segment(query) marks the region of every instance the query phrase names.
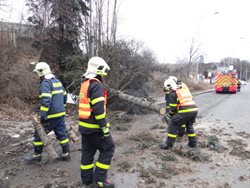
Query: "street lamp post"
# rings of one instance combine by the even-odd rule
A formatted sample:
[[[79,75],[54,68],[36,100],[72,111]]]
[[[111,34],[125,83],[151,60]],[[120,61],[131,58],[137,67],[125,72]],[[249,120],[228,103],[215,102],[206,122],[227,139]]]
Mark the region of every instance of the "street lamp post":
[[[217,10],[216,12],[202,16],[202,18],[201,16],[199,20],[198,33],[198,43],[200,43],[200,28],[201,24],[204,19],[205,18],[206,18],[213,15],[219,14],[219,13]],[[199,79],[199,61],[197,61],[196,72],[197,76],[196,80],[198,83]]]

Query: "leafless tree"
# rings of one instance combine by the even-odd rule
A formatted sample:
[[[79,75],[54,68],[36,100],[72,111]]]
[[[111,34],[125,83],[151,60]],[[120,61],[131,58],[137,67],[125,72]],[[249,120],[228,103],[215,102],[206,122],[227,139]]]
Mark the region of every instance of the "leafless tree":
[[[51,5],[48,1],[44,0],[40,1],[31,0],[27,0],[26,2],[26,6],[28,6],[29,10],[33,15],[28,18],[28,21],[32,23],[37,27],[35,27],[36,31],[36,34],[39,35],[45,32],[43,31],[50,26],[52,26],[51,25],[53,21],[51,15]]]
[[[228,57],[221,60],[221,65],[227,66],[236,64],[240,63],[240,59],[238,58]]]
[[[101,49],[102,45],[103,33],[103,8],[104,4],[103,0],[100,0],[95,2],[96,10],[96,26],[95,24],[96,30],[96,50],[97,50]]]
[[[185,76],[185,77],[189,77],[193,72],[197,73],[197,64],[200,63],[201,59],[201,45],[197,43],[194,37],[193,37],[190,42],[187,42],[188,51],[181,57],[178,57],[177,60],[178,63],[183,63],[187,65],[183,66],[183,70],[182,71]]]
[[[5,10],[1,7],[7,6],[7,4],[5,4],[5,1],[7,0],[0,0],[0,10],[4,11]]]
[[[86,18],[85,20],[85,24],[86,26],[82,34],[82,39],[83,37],[85,42],[84,44],[84,48],[86,52],[90,52],[90,48],[91,42],[94,42],[94,52],[95,50],[94,55],[97,55],[102,56],[102,51],[103,43],[110,43],[115,44],[116,40],[116,36],[118,21],[118,0],[111,1],[109,0],[92,0],[92,5],[91,3],[92,10],[92,17]],[[94,40],[92,41],[90,36],[91,34],[91,30],[93,30],[94,36]],[[90,18],[91,19],[93,20],[93,25],[91,26]]]
[[[188,41],[188,53],[184,53],[186,54],[181,57],[178,57],[177,60],[179,63],[183,63],[194,64],[199,62],[200,61],[201,51],[201,45],[199,44],[197,44],[196,40],[193,38],[192,37],[190,44]]]

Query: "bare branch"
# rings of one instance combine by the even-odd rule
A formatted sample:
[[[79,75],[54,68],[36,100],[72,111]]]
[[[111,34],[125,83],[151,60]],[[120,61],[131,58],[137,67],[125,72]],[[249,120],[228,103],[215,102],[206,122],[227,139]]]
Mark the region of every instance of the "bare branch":
[[[8,5],[6,4],[5,3],[6,0],[0,0],[0,10],[4,11],[5,10],[1,7],[6,7]]]

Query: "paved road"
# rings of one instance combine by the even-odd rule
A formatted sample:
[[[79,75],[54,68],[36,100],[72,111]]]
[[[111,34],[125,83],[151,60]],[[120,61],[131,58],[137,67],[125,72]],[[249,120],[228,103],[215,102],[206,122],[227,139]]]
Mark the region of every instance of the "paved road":
[[[197,120],[196,128],[205,128],[209,134],[212,132],[219,138],[220,143],[227,144],[228,151],[234,150],[227,142],[234,141],[242,141],[246,146],[242,152],[249,151],[250,145],[250,112],[249,108],[250,100],[250,84],[249,84],[242,87],[241,91],[234,94],[217,94],[213,92],[203,94],[194,96],[194,100],[195,100],[199,108],[199,114]],[[249,167],[250,165],[250,161],[245,159],[235,158],[232,155],[224,153],[224,158],[214,156],[215,158],[211,164],[213,165],[209,166],[201,164],[199,168],[200,170],[194,175],[202,180],[207,179],[213,180],[217,184],[223,184],[223,182],[229,182],[224,184],[225,187],[230,186],[228,187],[236,188],[240,187],[245,188],[250,187],[250,171]],[[243,181],[238,181],[241,179],[238,177],[249,177]],[[244,138],[238,135],[241,133],[245,134]],[[211,166],[215,165],[214,166],[212,171]],[[237,146],[241,148],[241,145]]]
[[[236,94],[217,94],[214,92],[207,93],[195,96],[194,95],[194,100],[195,100],[199,108],[199,116],[204,117],[202,118],[207,118],[212,121],[212,120],[216,121],[217,120],[228,122],[233,125],[239,131],[245,131],[249,133],[250,133],[250,111],[249,107],[250,103],[250,84],[249,84],[242,87],[241,92],[237,92]],[[225,124],[225,127],[229,125]]]

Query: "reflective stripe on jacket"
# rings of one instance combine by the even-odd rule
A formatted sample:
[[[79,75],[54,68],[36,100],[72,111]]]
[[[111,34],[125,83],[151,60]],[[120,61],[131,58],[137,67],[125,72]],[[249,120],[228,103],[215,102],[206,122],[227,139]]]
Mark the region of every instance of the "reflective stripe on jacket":
[[[178,99],[178,102],[177,107],[178,113],[183,113],[188,112],[195,111],[199,110],[196,107],[195,103],[192,98],[192,96],[188,88],[184,83],[181,88],[176,90],[176,94]]]
[[[86,119],[88,119],[90,117],[92,109],[90,105],[90,99],[89,99],[87,94],[90,82],[90,79],[82,83],[80,91],[79,100],[79,108],[78,112],[79,118]]]
[[[89,134],[95,132],[100,132],[101,130],[100,128],[104,127],[107,125],[106,118],[106,109],[107,97],[107,93],[102,84],[97,78],[94,78],[90,79],[84,80],[81,86],[79,97],[79,109],[78,113],[79,117],[79,131],[84,134]]]
[[[41,82],[40,87],[40,94],[39,96],[41,104],[40,109],[40,116],[41,118],[50,119],[60,117],[65,115],[66,114],[65,109],[65,107],[67,99],[67,94],[62,84],[58,79],[54,78],[50,79],[45,79]]]
[[[79,118],[84,119],[88,119],[90,117],[92,110],[90,102],[93,104],[97,103],[98,102],[103,99],[102,97],[96,99],[92,101],[90,100],[92,99],[88,98],[88,90],[90,83],[91,80],[95,80],[101,83],[98,79],[94,78],[90,79],[89,79],[83,82],[81,88],[79,98],[80,98],[79,101]],[[104,113],[106,114],[106,108],[107,98],[107,94],[108,93],[104,92],[104,103],[105,104],[104,109],[105,109]]]
[[[182,87],[181,89],[177,89],[176,92],[179,102],[179,105],[178,103],[177,107],[184,106],[190,106],[195,105],[195,102],[193,101],[192,96],[188,88],[186,87]]]

